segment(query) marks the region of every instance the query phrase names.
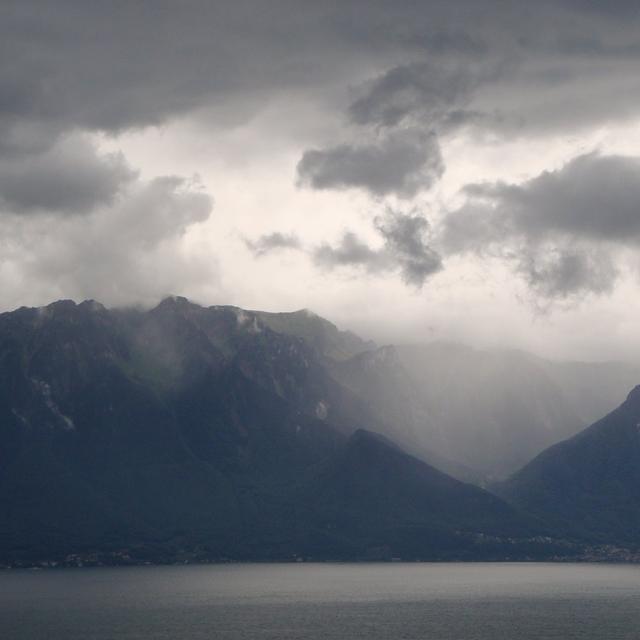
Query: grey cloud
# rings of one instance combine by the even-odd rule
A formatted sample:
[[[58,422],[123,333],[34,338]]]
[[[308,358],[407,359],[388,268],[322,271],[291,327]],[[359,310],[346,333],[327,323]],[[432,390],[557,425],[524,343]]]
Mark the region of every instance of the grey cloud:
[[[382,127],[408,126],[447,135],[463,127],[494,134],[531,136],[575,132],[596,124],[633,118],[639,114],[640,85],[628,82],[640,57],[640,42],[624,46],[610,45],[598,39],[587,42],[568,36],[566,40],[550,42],[530,42],[526,47],[522,45],[499,48],[471,63],[461,58],[415,61],[393,67],[360,87],[359,94],[347,108],[352,124]],[[626,100],[611,100],[611,95],[624,95]]]
[[[47,212],[67,214],[86,214],[98,206],[111,203],[118,193],[136,178],[136,174],[127,164],[121,154],[98,154],[91,143],[76,135],[58,140],[56,144],[43,152],[20,153],[0,158],[0,211],[24,214]]]
[[[0,132],[22,121],[55,124],[65,129],[116,131],[159,124],[179,115],[230,101],[253,108],[241,110],[244,119],[263,104],[263,92],[306,86],[347,75],[362,63],[356,51],[365,49],[375,59],[375,45],[363,39],[353,40],[353,34],[346,27],[359,2],[338,12],[310,3],[279,0],[270,3],[268,12],[261,1],[217,2],[190,0],[177,4],[168,0],[100,3],[60,0],[54,4],[39,0],[7,1],[0,8],[0,87]]]
[[[0,7],[0,188],[4,208],[20,212],[93,212],[80,220],[78,229],[98,228],[97,209],[107,220],[120,219],[121,230],[133,227],[141,261],[194,224],[191,206],[205,215],[207,195],[190,193],[187,184],[169,180],[142,187],[122,158],[70,148],[69,133],[100,131],[115,133],[164,123],[174,118],[230,117],[230,123],[246,122],[275,96],[323,97],[322,110],[343,100],[348,86],[361,88],[349,111],[348,130],[332,138],[353,143],[308,151],[300,161],[298,178],[314,188],[361,188],[379,197],[394,194],[410,198],[436,181],[444,171],[437,136],[466,124],[497,131],[545,134],[637,116],[640,108],[640,83],[635,82],[640,49],[636,23],[628,18],[632,2],[599,3],[564,0],[537,3],[434,0],[426,3],[350,0],[336,4],[273,0],[266,10],[264,1],[212,2],[200,1],[108,2],[6,0]],[[547,263],[535,252],[535,269],[521,268],[522,273],[597,273],[585,244],[599,239],[626,245],[635,235],[632,180],[636,170],[624,159],[617,168],[590,160],[564,173],[547,176],[514,191],[506,184],[469,192],[470,202],[452,217],[443,240],[449,251],[498,251],[539,251],[556,232],[559,256]],[[396,264],[412,255],[380,227],[385,259]],[[436,264],[428,253],[417,259],[416,275],[406,266],[405,280],[417,281]],[[608,221],[591,215],[597,202],[613,209]],[[21,224],[45,227],[45,222],[23,214]],[[336,259],[346,259],[353,247],[348,242]],[[143,200],[156,218],[149,220],[141,210]],[[139,266],[131,256],[122,262],[135,271]],[[580,258],[569,259],[579,237]],[[601,189],[577,187],[587,180]],[[623,185],[619,188],[613,177],[619,172]],[[102,230],[119,239],[117,229]],[[64,156],[58,165],[52,160],[62,152]]]
[[[308,185],[315,189],[339,189],[358,188],[363,189],[378,197],[393,194],[407,198],[413,197],[418,191],[431,187],[444,171],[444,167],[437,139],[432,135],[426,135],[414,130],[406,130],[387,135],[377,142],[363,145],[340,145],[322,150],[306,150],[297,167],[298,181],[300,185]]]
[[[233,72],[229,65],[215,65],[216,54],[223,54],[224,47],[217,36],[214,19],[216,11],[211,7],[205,20],[196,5],[173,12],[166,3],[112,3],[106,4],[67,2],[63,0],[54,6],[44,2],[5,3],[1,22],[4,26],[2,37],[7,56],[2,56],[6,64],[0,64],[0,78],[4,89],[0,103],[0,117],[6,121],[22,117],[43,122],[58,122],[64,126],[113,131],[159,123],[171,116],[195,108],[208,92],[233,87]],[[167,47],[162,33],[172,36],[172,40],[186,43],[186,47]],[[26,37],[30,47],[21,47]]]
[[[332,245],[325,243],[316,248],[313,252],[313,260],[318,266],[329,269],[344,266],[356,266],[361,267],[370,272],[377,272],[388,267],[389,263],[387,257],[381,250],[373,249],[367,244],[361,240],[352,232],[345,232],[337,245]]]
[[[300,249],[302,246],[301,242],[297,235],[290,233],[272,232],[274,233],[265,234],[254,240],[245,239],[245,244],[256,257],[261,257],[277,251],[289,249]]]
[[[408,214],[387,210],[386,214],[375,219],[375,226],[384,243],[380,248],[372,248],[351,232],[346,232],[337,245],[324,244],[313,251],[313,259],[318,266],[329,269],[346,266],[363,268],[370,273],[377,273],[397,270],[406,284],[420,289],[429,277],[442,269],[442,260],[436,251],[429,246],[428,241],[429,224],[421,215],[413,213]]]
[[[361,82],[366,69],[401,67],[413,61],[465,65],[483,58],[510,61],[516,57],[531,59],[534,67],[549,57],[573,71],[583,69],[581,55],[590,56],[589,76],[619,77],[620,72],[593,64],[593,56],[616,50],[638,61],[637,36],[625,13],[604,3],[596,12],[592,3],[567,2],[540,2],[534,9],[524,0],[514,2],[432,1],[426,3],[351,0],[339,3],[319,3],[273,0],[267,12],[259,0],[220,3],[190,0],[177,4],[168,0],[99,3],[62,0],[55,2],[6,0],[0,8],[0,87],[0,133],[26,120],[68,129],[118,131],[162,123],[173,117],[223,103],[253,107],[242,109],[244,119],[263,105],[265,92]],[[606,91],[598,105],[601,115],[618,107]],[[453,78],[452,82],[464,96],[475,79]],[[574,88],[555,87],[567,102]],[[442,99],[447,100],[451,90],[439,85]],[[391,71],[386,83],[403,73]],[[521,106],[531,97],[534,90],[527,91]],[[423,86],[409,83],[419,95]]]
[[[409,285],[421,287],[429,276],[443,269],[440,255],[428,245],[429,223],[425,218],[417,214],[404,214],[389,210],[385,216],[376,219],[376,225],[385,242],[386,251],[400,267],[403,280]]]
[[[461,123],[462,108],[469,100],[475,87],[495,73],[483,68],[477,69],[467,61],[453,65],[439,60],[437,63],[416,62],[392,68],[366,85],[362,90],[362,95],[353,101],[349,108],[349,116],[356,124],[373,124],[387,126],[394,126],[411,116],[414,121],[417,115],[431,128],[446,120],[449,113],[455,110]]]
[[[181,178],[170,176],[147,181],[137,180],[128,185],[126,196],[104,209],[82,217],[53,218],[40,216],[20,216],[13,219],[0,219],[0,272],[13,275],[3,283],[3,295],[24,301],[23,283],[29,283],[28,299],[37,302],[59,297],[96,298],[110,304],[126,304],[156,300],[171,291],[183,291],[187,287],[214,287],[218,279],[217,263],[208,251],[204,254],[184,250],[181,241],[187,231],[210,216],[213,201],[195,185]]]
[[[52,123],[31,120],[27,118],[18,119],[3,123],[0,117],[0,155],[4,157],[20,158],[25,155],[44,153],[52,147],[64,132],[64,128]]]
[[[388,129],[377,142],[366,145],[342,145],[322,150],[307,150],[297,166],[299,182],[317,189],[360,187],[379,197],[393,193],[410,199],[420,191],[429,189],[445,173],[437,134],[471,123],[480,124],[496,116],[465,109],[475,87],[489,78],[504,73],[490,65],[471,65],[468,60],[463,64],[440,60],[436,63],[412,63],[394,67],[361,87],[360,94],[349,106],[349,115],[352,122],[363,127],[371,125]]]
[[[640,247],[640,159],[634,157],[610,156],[591,153],[577,157],[556,171],[549,171],[521,184],[492,183],[468,185],[464,190],[468,200],[462,207],[446,216],[439,231],[439,244],[448,254],[470,252],[502,257],[513,263],[534,289],[544,296],[564,298],[589,292],[605,293],[611,290],[618,274],[615,258],[621,247]]]
[[[461,211],[449,218],[448,233],[469,235],[457,219],[457,215],[472,224],[486,225],[489,220],[494,234],[524,234],[534,239],[558,233],[589,239],[622,242],[640,242],[640,158],[590,153],[575,158],[556,171],[548,171],[522,184],[517,185],[501,183],[468,185],[464,190],[471,200]],[[491,230],[485,227],[484,234],[491,234]]]
[[[417,46],[419,50],[423,50],[433,55],[445,55],[454,53],[469,59],[471,56],[476,57],[486,55],[489,50],[489,46],[485,40],[470,33],[462,28],[452,29],[445,27],[439,29],[431,30],[425,30],[421,33],[415,33],[406,41]]]
[[[478,15],[472,7],[465,5],[466,24],[474,24],[474,36],[487,46],[470,56],[451,49],[441,55],[421,55],[416,51],[406,60],[388,67],[386,71],[359,85],[359,94],[347,110],[354,124],[392,127],[402,123],[444,134],[466,125],[504,135],[541,135],[580,130],[587,126],[635,117],[639,114],[640,85],[630,80],[640,57],[640,42],[634,30],[620,21],[621,13],[603,11],[596,15],[586,4],[556,3],[538,3],[536,10],[524,16],[517,2],[498,10],[497,5],[483,5],[484,12]],[[434,19],[443,21],[440,27],[444,31],[447,20],[441,13]],[[625,100],[611,100],[612,95],[625,95]]]
[[[562,300],[578,298],[590,293],[597,294],[610,293],[619,273],[610,256],[603,252],[593,249],[557,248],[558,247],[544,248],[537,247],[526,250],[519,257],[516,268],[525,278],[528,284],[535,293],[545,299]]]
[[[130,241],[142,248],[153,248],[159,245],[168,237],[181,237],[191,225],[207,220],[213,208],[213,198],[201,189],[199,184],[178,176],[164,176],[136,184],[111,215],[105,215],[105,225],[110,227],[118,222]]]

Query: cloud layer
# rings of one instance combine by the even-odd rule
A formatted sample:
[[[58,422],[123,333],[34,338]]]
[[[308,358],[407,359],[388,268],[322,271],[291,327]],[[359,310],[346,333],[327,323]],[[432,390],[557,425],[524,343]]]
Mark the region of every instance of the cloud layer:
[[[640,158],[602,155],[594,152],[577,157],[555,171],[548,171],[521,184],[493,183],[470,184],[465,188],[466,204],[446,216],[440,231],[440,242],[448,254],[465,253],[488,254],[510,260],[536,291],[548,297],[566,298],[587,293],[601,293],[611,291],[619,271],[617,264],[621,249],[640,247]]]
[[[392,134],[370,144],[340,145],[322,150],[309,150],[305,152],[297,166],[299,184],[308,185],[316,189],[336,189],[361,188],[378,197],[393,194],[405,198],[411,198],[420,190],[430,188],[442,175],[444,168],[437,139],[432,135],[425,135],[418,131],[410,130]]]
[[[92,298],[99,291],[101,300],[108,304],[151,303],[170,292],[182,290],[184,283],[216,282],[218,276],[216,259],[210,255],[202,256],[187,250],[182,240],[188,230],[208,219],[212,208],[211,198],[181,178],[164,177],[146,181],[138,180],[130,183],[122,198],[112,205],[79,217],[57,217],[54,224],[50,218],[21,216],[0,218],[0,256],[0,276],[11,273],[10,284],[4,287],[4,295],[10,298],[18,296],[25,283],[29,285],[29,302],[43,303],[54,297]]]
[[[375,219],[375,226],[382,241],[382,246],[374,249],[351,232],[345,232],[337,245],[324,244],[316,248],[312,253],[313,260],[322,268],[329,269],[348,266],[360,268],[370,273],[377,273],[389,271],[398,271],[402,279],[406,284],[419,289],[424,285],[428,278],[442,269],[442,261],[439,255],[429,244],[429,225],[426,219],[417,213],[403,213],[389,209],[385,214]]]
[[[237,298],[221,302],[308,307],[329,298],[365,301],[377,287],[394,294],[398,309],[411,309],[416,290],[434,281],[429,301],[443,281],[464,315],[470,303],[489,305],[502,281],[482,281],[469,292],[475,268],[507,272],[505,313],[516,315],[514,300],[524,289],[543,302],[613,297],[635,276],[639,231],[639,169],[633,148],[640,111],[640,44],[633,3],[544,0],[537,3],[469,0],[302,2],[295,0],[212,2],[206,0],[114,2],[8,0],[0,6],[0,282],[6,306],[56,297],[93,297],[109,302],[149,301],[165,293],[205,290],[209,299],[222,281]],[[629,132],[629,142],[606,147],[616,128]],[[563,168],[545,171],[563,159],[573,157]],[[604,140],[602,153],[584,153]],[[200,173],[202,185],[183,176]],[[216,195],[216,216],[209,215]]]
[[[127,164],[121,153],[99,154],[92,144],[83,137],[76,135],[57,140],[55,144],[41,153],[32,152],[0,156],[0,211],[23,214],[28,214],[52,212],[63,215],[86,214],[98,206],[112,203],[119,192],[125,189],[136,178],[136,174]]]
[[[302,247],[301,242],[295,234],[289,233],[274,232],[260,236],[255,240],[245,239],[245,243],[254,256],[259,257],[278,251],[290,249],[299,249]]]

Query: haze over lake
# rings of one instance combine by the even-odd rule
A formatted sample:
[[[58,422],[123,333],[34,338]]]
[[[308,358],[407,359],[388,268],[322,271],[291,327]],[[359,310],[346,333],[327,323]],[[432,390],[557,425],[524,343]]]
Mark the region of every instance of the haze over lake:
[[[388,564],[273,564],[79,569],[39,571],[7,571],[0,574],[0,625],[3,640],[65,640],[148,639],[194,640],[220,638],[235,640],[272,639],[397,639],[540,640],[601,639],[614,640],[637,638],[640,625],[640,567],[623,565],[486,564],[417,564],[392,563]]]

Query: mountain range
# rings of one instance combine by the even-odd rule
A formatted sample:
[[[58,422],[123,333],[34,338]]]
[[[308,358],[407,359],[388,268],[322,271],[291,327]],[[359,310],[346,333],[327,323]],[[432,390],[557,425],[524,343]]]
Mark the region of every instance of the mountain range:
[[[581,557],[589,545],[617,544],[634,550],[637,505],[632,496],[637,485],[631,441],[640,417],[640,406],[633,393],[622,407],[586,432],[550,449],[506,481],[487,485],[548,446],[579,430],[595,411],[607,411],[636,372],[625,365],[556,364],[519,352],[481,352],[457,345],[436,344],[417,347],[378,347],[307,311],[278,314],[221,306],[203,307],[172,296],[152,309],[108,309],[94,301],[66,301],[0,314],[0,565],[295,559],[480,559]],[[605,501],[612,513],[596,527],[592,521]],[[608,462],[615,463],[616,475],[603,472]]]
[[[577,363],[548,361],[523,351],[492,349],[481,350],[458,344],[436,342],[424,345],[395,345],[364,351],[345,361],[335,363],[332,369],[333,375],[368,404],[388,427],[386,434],[410,450],[417,452],[428,450],[433,461],[435,453],[442,459],[455,462],[458,468],[445,464],[447,471],[465,479],[488,483],[507,477],[547,447],[575,434],[619,405],[628,391],[640,381],[640,368],[618,363]]]

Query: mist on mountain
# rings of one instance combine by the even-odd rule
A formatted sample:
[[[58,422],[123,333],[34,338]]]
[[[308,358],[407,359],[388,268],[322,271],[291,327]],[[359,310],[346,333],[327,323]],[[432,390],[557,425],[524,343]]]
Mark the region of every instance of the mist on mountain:
[[[69,300],[0,314],[0,560],[13,566],[79,554],[105,562],[246,559],[387,559],[395,556],[416,559],[482,559],[579,557],[594,539],[567,527],[515,491],[500,490],[500,498],[480,487],[524,460],[581,428],[583,419],[615,399],[618,384],[634,373],[621,365],[558,365],[518,352],[480,352],[458,345],[377,347],[306,311],[271,315],[227,306],[205,307],[171,296],[152,309],[108,309],[93,300],[77,304]],[[581,393],[591,395],[582,413],[577,410]]]

